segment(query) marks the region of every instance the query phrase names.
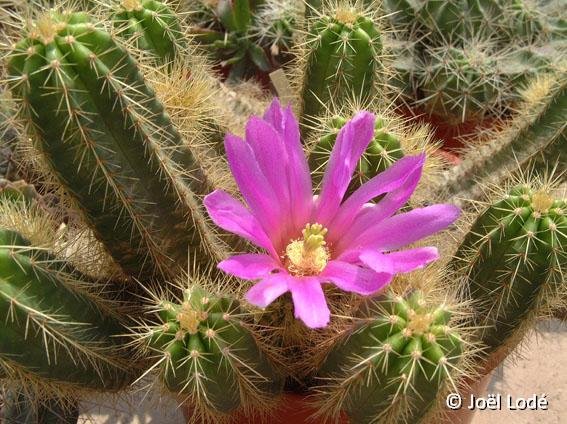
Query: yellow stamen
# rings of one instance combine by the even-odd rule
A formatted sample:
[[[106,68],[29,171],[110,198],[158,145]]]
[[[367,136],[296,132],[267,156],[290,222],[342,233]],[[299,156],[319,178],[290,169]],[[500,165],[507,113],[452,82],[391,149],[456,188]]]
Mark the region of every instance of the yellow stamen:
[[[286,248],[286,259],[288,271],[295,275],[317,275],[324,269],[329,259],[329,252],[326,246],[325,235],[329,231],[320,224],[308,224],[302,231],[303,239],[291,241]]]
[[[547,192],[543,191],[537,191],[532,197],[532,205],[536,211],[541,212],[547,212],[554,202],[554,199]]]

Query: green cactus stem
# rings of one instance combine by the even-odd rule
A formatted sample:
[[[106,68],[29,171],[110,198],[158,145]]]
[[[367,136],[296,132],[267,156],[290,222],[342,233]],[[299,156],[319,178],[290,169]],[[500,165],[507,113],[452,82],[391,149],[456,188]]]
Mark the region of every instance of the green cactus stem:
[[[162,62],[170,62],[175,59],[176,55],[185,48],[185,39],[175,12],[164,2],[153,0],[122,0],[118,9],[111,18],[121,37],[133,39],[136,47],[154,54]]]
[[[161,379],[167,389],[185,399],[196,415],[203,417],[216,417],[228,414],[240,409],[261,408],[277,395],[282,390],[283,382],[259,347],[251,331],[243,321],[244,314],[238,302],[230,298],[211,295],[198,286],[194,285],[183,291],[183,302],[179,304],[163,300],[156,307],[160,322],[148,328],[147,332],[141,335],[146,348],[158,358]]]
[[[487,348],[485,354],[489,355],[499,351],[509,352],[513,349],[538,316],[545,315],[545,310],[561,291],[565,281],[562,272],[567,264],[567,202],[563,199],[555,199],[550,193],[549,187],[544,186],[537,188],[529,184],[523,184],[512,188],[493,203],[476,219],[457,251],[451,266],[465,277],[465,295],[467,300],[471,300],[475,309],[475,323],[478,327],[478,337]]]
[[[382,52],[382,45],[380,33],[373,20],[354,9],[339,7],[332,13],[320,15],[312,20],[305,53],[305,67],[301,91],[302,113],[301,120],[304,124],[321,115],[327,104],[355,99],[362,103],[368,101],[376,92],[378,80],[378,71],[382,68],[379,57]]]
[[[361,317],[346,334],[342,336],[329,353],[318,374],[321,380],[319,407],[320,415],[336,414],[338,408],[344,410],[353,424],[382,422],[386,423],[417,422],[433,405],[438,393],[459,365],[464,347],[458,330],[451,326],[452,311],[446,304],[428,304],[422,292],[416,292],[405,298],[390,295],[370,301]]]
[[[0,373],[11,380],[22,381],[26,387],[44,384],[54,384],[72,387],[76,390],[85,389],[116,391],[125,387],[134,379],[136,368],[131,364],[127,365],[120,352],[123,342],[118,336],[125,333],[125,329],[112,311],[110,305],[88,291],[96,287],[95,283],[82,275],[69,264],[55,257],[44,249],[34,247],[18,233],[10,230],[0,229]]]
[[[212,190],[208,179],[172,124],[168,116],[143,78],[131,56],[106,32],[93,25],[84,14],[49,11],[36,21],[27,37],[19,42],[9,56],[8,69],[12,92],[21,107],[20,115],[26,124],[35,148],[41,155],[58,182],[74,199],[96,235],[125,273],[146,279],[153,275],[173,272],[185,267],[189,250],[199,261],[206,262],[222,248],[206,225],[199,205],[194,194],[204,195]]]

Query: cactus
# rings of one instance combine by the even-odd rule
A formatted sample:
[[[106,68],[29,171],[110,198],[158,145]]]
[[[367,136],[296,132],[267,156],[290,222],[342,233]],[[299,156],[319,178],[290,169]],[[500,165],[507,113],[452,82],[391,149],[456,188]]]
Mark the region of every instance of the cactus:
[[[175,59],[179,52],[184,50],[186,42],[177,17],[173,10],[165,3],[154,0],[122,0],[119,6],[112,16],[112,20],[121,36],[127,38],[132,38],[136,47],[154,54],[159,60],[166,63]]]
[[[548,310],[562,290],[561,286],[564,282],[563,270],[567,264],[566,234],[567,228],[567,200],[553,198],[550,185],[532,183],[514,186],[503,195],[498,196],[476,219],[459,247],[451,265],[465,278],[464,296],[472,301],[475,309],[474,322],[478,327],[478,337],[486,347],[485,355],[501,355],[510,352],[520,341],[535,318],[550,314]],[[489,372],[496,364],[490,364],[484,372]]]
[[[427,0],[419,2],[388,1],[383,5],[386,12],[390,13],[390,21],[395,34],[395,39],[390,48],[394,56],[393,75],[390,79],[390,84],[403,102],[412,107],[423,106],[427,112],[440,118],[447,124],[454,127],[466,122],[477,124],[487,118],[493,119],[510,113],[521,89],[536,75],[561,68],[561,58],[565,56],[565,45],[553,40],[561,39],[562,29],[561,11],[544,11],[545,5],[531,5],[528,12],[522,2],[507,2],[454,0],[448,1]]]
[[[19,42],[11,53],[8,67],[12,91],[21,106],[21,115],[33,137],[36,149],[40,152],[59,182],[75,200],[97,236],[126,273],[147,278],[154,274],[176,271],[176,262],[183,267],[187,260],[188,248],[197,252],[213,251],[217,241],[207,228],[193,194],[204,194],[210,190],[210,185],[188,147],[184,144],[152,90],[145,82],[131,56],[113,40],[109,34],[95,27],[83,13],[59,13],[50,11],[37,20],[28,37]],[[202,254],[197,258],[205,259],[208,255]]]
[[[3,8],[2,34],[8,40],[2,79],[4,128],[27,131],[8,133],[10,178],[16,163],[30,182],[0,180],[0,383],[3,395],[3,422],[76,422],[81,399],[96,392],[120,392],[143,381],[176,397],[189,422],[220,423],[273,417],[282,390],[314,394],[314,419],[337,422],[345,412],[353,423],[438,422],[446,418],[445,395],[463,390],[509,355],[540,319],[565,304],[567,202],[551,190],[566,179],[564,43],[565,23],[560,5],[466,0],[386,0],[381,7],[364,1],[308,1],[305,7],[294,0],[235,0],[175,2],[152,0],[93,1],[61,0],[57,8],[42,11],[41,2],[9,2]],[[417,106],[453,125],[499,119],[495,128],[482,134],[490,143],[468,147],[461,163],[437,179],[441,159],[428,126],[411,123],[390,107],[396,97],[411,107]],[[425,247],[415,239],[453,221],[459,212],[452,205],[429,205],[439,200],[465,204],[469,221]],[[292,110],[270,100],[264,72],[285,66],[270,76],[276,91],[302,116],[299,127]],[[472,209],[490,185],[506,188],[481,212]],[[218,78],[191,39],[220,60],[224,72]],[[238,239],[214,231],[202,207],[203,196],[211,221]],[[222,143],[226,129],[247,141],[230,136]],[[330,171],[319,185],[323,167]],[[426,264],[440,257],[440,266]],[[380,9],[390,14],[379,21]],[[416,242],[408,251],[399,246]]]
[[[0,284],[2,327],[0,342],[0,366],[2,374],[10,378],[37,385],[42,381],[69,387],[109,391],[115,391],[124,387],[132,381],[136,370],[128,367],[119,353],[120,341],[117,336],[126,332],[121,323],[111,311],[110,305],[88,291],[97,286],[72,266],[41,248],[33,246],[17,232],[6,229],[0,229],[0,254],[1,268]]]
[[[416,422],[431,409],[439,392],[455,377],[455,370],[459,370],[462,365],[466,345],[454,323],[451,308],[445,304],[432,303],[422,292],[417,291],[406,297],[390,295],[370,300],[350,329],[340,336],[323,363],[318,375],[322,383],[319,389],[318,413],[326,418],[336,418],[340,409],[345,410],[352,423],[397,422]]]
[[[139,336],[144,348],[149,350],[157,360],[161,379],[166,388],[186,399],[194,418],[216,422],[236,410],[242,410],[249,413],[266,408],[281,390],[283,382],[259,347],[254,335],[245,321],[247,317],[238,301],[226,296],[211,294],[198,285],[193,284],[183,290],[183,301],[179,303],[161,299],[151,310],[157,311],[159,320]]]
[[[311,19],[308,38],[301,54],[304,62],[302,86],[300,92],[302,111],[302,123],[305,124],[322,115],[326,105],[333,101],[355,99],[361,103],[368,102],[376,93],[379,80],[378,74],[382,67],[380,58],[382,47],[380,32],[372,18],[354,7],[340,6]]]

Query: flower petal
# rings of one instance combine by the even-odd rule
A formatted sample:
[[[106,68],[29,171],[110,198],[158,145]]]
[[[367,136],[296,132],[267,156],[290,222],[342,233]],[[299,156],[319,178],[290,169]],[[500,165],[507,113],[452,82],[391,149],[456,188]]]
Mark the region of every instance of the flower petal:
[[[393,262],[388,258],[388,256],[376,250],[362,250],[358,255],[359,260],[375,272],[381,274],[388,274],[393,276],[394,272]]]
[[[334,216],[339,207],[358,162],[373,136],[375,116],[365,111],[356,114],[340,131],[331,154],[329,162],[323,178],[321,192],[319,196],[316,214],[316,222],[327,226]]]
[[[425,162],[425,154],[405,157],[397,161],[387,169],[374,177],[363,185],[344,201],[332,223],[329,227],[333,229],[333,236],[338,239],[347,231],[358,213],[365,203],[376,197],[385,193],[396,192],[395,198],[400,198],[400,187],[403,194],[402,198],[411,196],[420,179],[423,166]],[[330,237],[329,241],[334,241]]]
[[[326,278],[342,290],[357,293],[363,295],[370,295],[377,292],[388,284],[392,279],[394,273],[385,271],[381,272],[376,272],[369,268],[342,261],[334,260],[328,263],[323,271],[320,275],[321,278]]]
[[[284,109],[280,105],[279,101],[276,97],[263,117],[264,119],[273,126],[283,139],[289,163],[294,165],[288,167],[288,175],[290,191],[292,219],[296,228],[302,228],[309,219],[311,214],[313,200],[312,185],[310,173],[305,153],[301,144],[299,126],[297,121],[290,106]]]
[[[353,241],[351,245],[355,249],[375,249],[383,251],[391,250],[395,250],[412,243],[446,228],[456,220],[460,213],[460,209],[456,206],[445,204],[438,204],[422,208],[415,209],[408,212],[396,215],[384,220],[378,225],[369,228]]]
[[[242,254],[240,255],[236,255],[222,261],[218,264],[218,268],[231,275],[244,279],[257,279],[268,276],[270,272],[281,267],[279,263],[271,256],[263,254]]]
[[[245,201],[248,205],[252,213],[260,223],[272,242],[277,248],[280,241],[279,227],[281,214],[279,207],[279,203],[273,191],[271,186],[262,172],[258,164],[253,151],[250,145],[234,135],[228,134],[225,138],[225,148],[228,161],[233,175]]]
[[[252,304],[261,308],[265,308],[277,298],[289,290],[289,286],[290,276],[285,273],[279,273],[277,274],[272,274],[267,276],[258,283],[255,284],[245,295],[246,300]]]
[[[289,182],[287,176],[287,170],[290,166],[288,155],[280,135],[271,124],[253,115],[248,121],[246,128],[246,142],[250,144],[260,168],[274,192],[284,216],[289,215],[290,193]]]
[[[292,277],[289,282],[289,287],[291,292],[294,305],[294,311],[295,317],[302,320],[309,328],[318,328],[325,327],[328,323],[330,319],[330,313],[319,278],[315,277]]]
[[[330,242],[336,242],[334,249],[336,253],[340,255],[346,249],[353,244],[355,240],[370,228],[375,227],[385,219],[390,217],[402,207],[408,201],[415,189],[419,181],[419,177],[418,173],[413,173],[405,182],[403,186],[387,194],[376,204],[372,205],[366,204],[359,212],[354,219],[349,225],[342,228],[342,232],[338,231],[338,235],[333,232],[332,237],[328,237]]]
[[[439,257],[438,249],[434,247],[424,247],[420,248],[410,249],[397,252],[393,252],[386,255],[392,261],[394,273],[405,273],[422,268],[428,264],[438,259]]]
[[[238,201],[222,190],[216,190],[204,198],[204,204],[210,217],[217,225],[225,230],[238,235],[248,240],[256,245],[269,251],[274,257],[278,257],[273,245],[260,224],[254,216]]]

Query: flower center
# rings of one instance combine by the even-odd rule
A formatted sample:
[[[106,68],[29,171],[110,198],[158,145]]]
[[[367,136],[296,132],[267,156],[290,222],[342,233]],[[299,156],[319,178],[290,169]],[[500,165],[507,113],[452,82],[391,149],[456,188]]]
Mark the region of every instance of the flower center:
[[[295,275],[315,275],[320,273],[325,267],[329,259],[329,249],[326,247],[325,236],[329,231],[320,224],[307,224],[302,231],[303,239],[294,240],[286,247],[285,258],[286,265],[289,272]]]

